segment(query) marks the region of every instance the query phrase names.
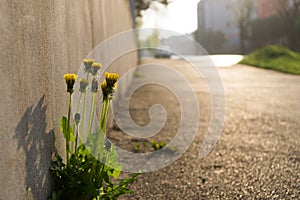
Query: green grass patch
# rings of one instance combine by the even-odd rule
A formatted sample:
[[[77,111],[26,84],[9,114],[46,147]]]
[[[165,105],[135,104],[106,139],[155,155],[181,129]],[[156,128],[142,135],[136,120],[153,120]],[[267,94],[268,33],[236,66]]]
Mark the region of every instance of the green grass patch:
[[[275,70],[286,73],[300,75],[300,54],[292,51],[287,48],[281,46],[275,45],[271,45],[253,52],[246,56],[245,55],[244,59],[239,63],[249,65],[262,68]]]

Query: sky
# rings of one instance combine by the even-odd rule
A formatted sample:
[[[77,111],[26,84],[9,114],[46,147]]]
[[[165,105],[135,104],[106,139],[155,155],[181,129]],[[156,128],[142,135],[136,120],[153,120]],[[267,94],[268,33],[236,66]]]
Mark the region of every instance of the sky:
[[[197,5],[200,0],[173,0],[167,7],[163,5],[157,3],[153,3],[149,10],[144,11],[143,16],[143,23],[142,28],[158,28],[171,30],[182,34],[191,33],[197,29]]]

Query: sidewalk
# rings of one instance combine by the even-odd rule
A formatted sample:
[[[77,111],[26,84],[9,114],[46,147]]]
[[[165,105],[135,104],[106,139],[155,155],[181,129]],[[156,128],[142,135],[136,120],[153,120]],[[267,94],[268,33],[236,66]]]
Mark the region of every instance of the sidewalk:
[[[191,85],[195,90],[200,106],[200,121],[198,133],[191,147],[176,161],[163,169],[152,172],[142,174],[132,186],[136,194],[123,199],[254,199],[296,199],[300,197],[299,183],[300,179],[300,142],[299,138],[300,132],[300,76],[289,75],[276,72],[239,65],[228,68],[222,68],[218,69],[222,77],[226,92],[226,119],[222,134],[215,148],[205,159],[199,159],[198,153],[210,121],[211,102],[209,94],[203,81],[189,70],[188,64],[181,61],[163,60],[150,60],[146,62],[158,62],[179,69],[186,69],[182,71],[190,76]],[[180,108],[175,96],[159,85],[149,85],[137,91],[132,97],[130,103],[131,114],[138,124],[145,125],[149,123],[148,108],[154,103],[160,103],[165,107],[168,117],[165,126],[159,134],[150,139],[158,141],[170,142],[179,127],[180,117]],[[117,146],[132,151],[134,150],[134,145],[140,141],[127,136],[119,130],[113,130],[110,135]],[[149,77],[140,71],[135,81]],[[152,77],[168,79],[173,77],[167,77],[162,74],[151,74]],[[148,146],[144,148],[141,141],[141,151],[148,151],[152,149]],[[176,85],[176,80],[171,81]]]

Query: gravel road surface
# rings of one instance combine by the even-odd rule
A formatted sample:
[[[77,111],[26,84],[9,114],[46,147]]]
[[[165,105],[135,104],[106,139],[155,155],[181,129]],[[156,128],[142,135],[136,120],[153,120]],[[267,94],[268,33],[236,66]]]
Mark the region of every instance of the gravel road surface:
[[[209,126],[211,114],[211,99],[204,80],[196,74],[186,61],[162,60],[145,60],[142,64],[153,63],[164,64],[185,74],[195,91],[199,101],[200,115],[200,125],[194,142],[184,154],[176,161],[164,168],[153,172],[143,173],[131,187],[136,192],[121,199],[300,199],[300,76],[291,75],[242,65],[224,68],[217,68],[223,81],[226,94],[226,116],[222,132],[217,144],[206,158],[200,159],[198,155],[203,140]],[[130,113],[137,124],[146,125],[149,121],[148,110],[152,104],[158,103],[163,105],[168,114],[165,126],[158,134],[151,138],[146,139],[134,138],[128,136],[118,129],[111,130],[109,135],[116,145],[130,151],[142,152],[153,151],[148,141],[153,140],[168,143],[174,136],[179,127],[180,119],[180,106],[176,97],[164,87],[157,85],[147,85],[136,91],[130,100]],[[133,82],[147,77],[147,71],[137,71]]]

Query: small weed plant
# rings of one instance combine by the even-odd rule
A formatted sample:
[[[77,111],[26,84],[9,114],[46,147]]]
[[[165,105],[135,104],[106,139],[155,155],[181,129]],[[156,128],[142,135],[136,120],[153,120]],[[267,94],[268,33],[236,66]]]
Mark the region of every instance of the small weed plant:
[[[118,179],[123,166],[118,161],[116,148],[110,142],[106,136],[106,127],[107,119],[110,107],[110,102],[113,98],[113,94],[116,89],[116,83],[118,79],[118,74],[105,72],[105,77],[103,81],[100,85],[102,92],[102,110],[100,120],[96,131],[92,131],[92,128],[96,106],[96,95],[98,91],[98,82],[96,78],[98,70],[101,68],[101,64],[96,62],[92,59],[83,59],[86,75],[86,79],[81,79],[79,88],[80,96],[75,115],[71,115],[72,95],[74,91],[74,85],[77,78],[77,74],[65,74],[64,78],[67,85],[67,91],[69,95],[68,102],[68,113],[67,117],[62,117],[60,124],[60,129],[64,136],[65,140],[65,161],[59,153],[55,153],[50,171],[54,178],[54,191],[51,198],[53,200],[85,200],[118,199],[119,195],[134,193],[128,188],[129,184],[133,183],[139,174],[132,174],[127,178]],[[88,123],[84,128],[84,118],[86,115],[86,98],[87,92],[91,92],[92,96],[88,116]],[[86,133],[86,140],[84,144],[82,139],[83,133]],[[78,112],[80,106],[82,106],[81,113]],[[91,84],[88,83],[91,78]]]

